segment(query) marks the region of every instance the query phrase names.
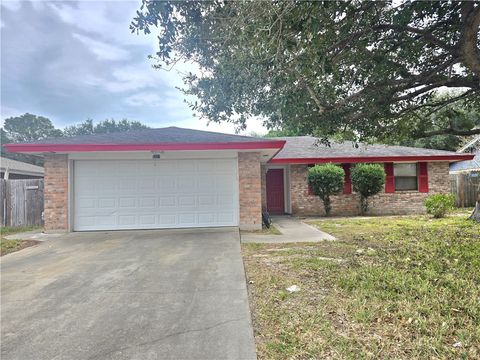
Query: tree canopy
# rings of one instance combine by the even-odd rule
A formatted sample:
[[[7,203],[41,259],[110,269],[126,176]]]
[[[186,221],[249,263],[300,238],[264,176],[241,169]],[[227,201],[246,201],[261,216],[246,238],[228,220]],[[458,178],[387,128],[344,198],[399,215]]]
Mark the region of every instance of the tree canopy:
[[[118,121],[111,119],[104,120],[95,124],[92,119],[88,119],[81,123],[76,125],[69,126],[62,130],[55,127],[49,118],[43,117],[27,113],[20,116],[12,117],[5,119],[4,123],[4,127],[0,128],[1,141],[0,144],[24,142],[28,142],[55,137],[95,134],[127,131],[132,130],[147,129],[147,126],[137,121],[132,121],[125,119]],[[43,165],[42,159],[36,156],[17,153],[12,153],[6,152],[1,146],[1,154],[6,157],[38,165]]]
[[[131,24],[131,31],[150,33],[154,27],[158,27],[159,47],[156,56],[159,68],[173,67],[178,61],[195,62],[201,71],[185,75],[185,93],[199,98],[190,105],[201,116],[217,122],[226,121],[233,122],[242,127],[249,116],[262,116],[270,128],[294,129],[298,132],[324,136],[341,133],[352,134],[360,140],[372,137],[381,138],[386,134],[406,130],[402,125],[412,114],[421,110],[429,117],[450,104],[463,101],[479,108],[480,104],[480,54],[479,45],[480,6],[478,2],[424,1],[383,2],[363,1],[253,1],[161,2],[145,0]],[[458,134],[458,129],[447,126],[434,130],[439,134]],[[454,90],[454,95],[448,98],[437,98],[444,89]],[[479,127],[466,130],[461,129],[461,135],[480,133]],[[416,137],[427,136],[431,129],[426,126]]]
[[[58,137],[62,136],[62,131],[55,128],[50,119],[44,117],[26,113],[16,117],[12,117],[5,119],[2,134],[2,141],[7,139],[11,142],[28,142],[53,137]]]
[[[88,119],[83,122],[79,124],[66,127],[63,132],[63,136],[72,136],[83,135],[96,134],[118,132],[122,132],[132,130],[139,130],[148,128],[149,127],[137,121],[131,121],[124,119],[117,121],[113,119],[108,119],[100,122],[96,124],[94,124],[92,119]]]

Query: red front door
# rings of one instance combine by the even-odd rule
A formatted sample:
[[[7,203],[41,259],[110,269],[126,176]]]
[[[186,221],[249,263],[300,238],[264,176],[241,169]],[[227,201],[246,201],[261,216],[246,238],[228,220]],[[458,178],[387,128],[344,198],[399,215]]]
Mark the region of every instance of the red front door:
[[[284,213],[284,178],[283,169],[268,169],[266,176],[266,185],[267,207],[267,211],[272,214],[277,214]]]

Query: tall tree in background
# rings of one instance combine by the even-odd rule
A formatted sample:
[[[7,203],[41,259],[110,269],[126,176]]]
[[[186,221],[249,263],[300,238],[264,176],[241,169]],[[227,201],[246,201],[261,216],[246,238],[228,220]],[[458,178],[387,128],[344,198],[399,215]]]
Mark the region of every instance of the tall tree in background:
[[[117,121],[113,119],[107,120],[102,121],[96,124],[94,124],[92,119],[88,119],[83,122],[79,124],[70,126],[65,128],[63,132],[64,136],[72,136],[83,135],[96,134],[118,132],[122,132],[132,130],[139,130],[148,128],[147,126],[137,121],[131,121],[124,119]]]
[[[28,142],[53,137],[58,137],[62,136],[62,131],[55,128],[50,119],[44,117],[26,113],[20,116],[11,117],[4,120],[4,126],[0,129],[1,133],[1,142],[2,144],[14,142]],[[43,166],[43,159],[37,156],[17,153],[8,153],[2,146],[1,151],[1,155],[8,158],[33,164]]]
[[[159,36],[158,67],[172,67],[179,61],[194,61],[200,68],[200,73],[185,76],[185,93],[196,96],[200,101],[190,105],[202,116],[217,122],[228,121],[244,126],[248,116],[262,116],[271,128],[301,128],[302,132],[325,136],[339,133],[354,134],[358,139],[381,138],[385,134],[405,130],[401,123],[413,113],[423,109],[433,115],[449,104],[462,101],[478,105],[480,101],[480,52],[479,48],[480,4],[476,2],[437,1],[433,2],[411,1],[398,2],[348,1],[224,1],[190,2],[144,0],[131,25],[132,31],[149,33],[157,26]],[[455,89],[455,95],[448,99],[437,99],[438,89]],[[434,130],[436,134],[460,134],[455,128],[445,127]],[[434,135],[428,127],[418,137]],[[472,128],[467,134],[479,134],[480,129]]]
[[[50,119],[44,117],[26,113],[16,117],[12,117],[5,119],[3,129],[7,138],[12,142],[28,142],[53,137],[62,137],[62,131],[55,128]]]
[[[137,121],[132,121],[125,119],[118,121],[113,119],[107,120],[94,124],[93,120],[89,119],[79,124],[67,127],[63,130],[55,128],[50,119],[43,117],[27,113],[20,116],[5,119],[3,128],[0,128],[1,136],[1,144],[21,142],[29,142],[54,137],[84,135],[105,133],[120,132],[131,130],[137,130],[149,128],[147,126]],[[43,160],[41,157],[17,153],[8,153],[2,146],[1,151],[2,156],[13,159],[39,165],[43,165]]]
[[[398,125],[399,131],[386,134],[383,138],[387,143],[427,148],[455,151],[459,148],[469,134],[480,128],[480,103],[470,102],[462,100],[448,104],[434,112],[426,108],[422,108],[411,112],[408,116],[404,116],[402,120]],[[452,96],[444,95],[436,98],[439,101],[449,100]],[[426,133],[431,135],[424,137]]]

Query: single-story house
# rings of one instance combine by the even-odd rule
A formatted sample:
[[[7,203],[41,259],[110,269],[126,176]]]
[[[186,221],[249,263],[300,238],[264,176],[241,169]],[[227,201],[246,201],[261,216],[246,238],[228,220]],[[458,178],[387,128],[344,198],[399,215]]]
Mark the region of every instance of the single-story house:
[[[44,174],[44,167],[38,166],[28,163],[7,158],[4,157],[0,157],[0,179],[36,179],[43,178]]]
[[[431,193],[448,192],[448,167],[451,162],[472,159],[472,155],[425,149],[378,145],[356,148],[350,143],[333,144],[330,148],[318,144],[315,137],[261,138],[169,127],[117,133],[50,139],[29,143],[5,145],[8,151],[43,155],[45,172],[45,230],[77,231],[199,227],[237,226],[243,229],[260,229],[262,221],[262,208],[272,213],[289,213],[297,215],[321,215],[324,209],[318,198],[310,193],[307,178],[308,167],[313,164],[332,162],[343,166],[346,172],[344,193],[333,198],[333,214],[357,215],[357,195],[352,190],[349,174],[352,164],[363,162],[384,164],[387,179],[384,192],[373,198],[371,210],[375,214],[397,214],[422,211],[424,198]]]

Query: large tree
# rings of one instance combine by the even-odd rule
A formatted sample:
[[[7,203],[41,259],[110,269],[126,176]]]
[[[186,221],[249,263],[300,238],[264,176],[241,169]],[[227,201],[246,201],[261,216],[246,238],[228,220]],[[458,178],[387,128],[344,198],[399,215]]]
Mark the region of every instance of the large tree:
[[[88,119],[83,122],[79,124],[70,126],[65,128],[63,132],[64,136],[74,136],[81,135],[98,134],[105,133],[120,132],[132,130],[139,130],[148,128],[147,126],[137,121],[132,121],[125,119],[118,121],[112,119],[108,119],[100,122],[96,124],[94,124],[92,119]]]
[[[386,133],[381,140],[388,143],[410,146],[428,148],[456,151],[465,140],[466,136],[473,132],[480,127],[480,109],[479,104],[471,103],[464,100],[460,100],[453,103],[448,104],[432,113],[430,109],[423,108],[410,112],[409,116],[404,116],[401,123],[396,126],[399,131]],[[442,101],[450,99],[452,96],[444,95],[435,100]],[[426,137],[425,134],[431,135]]]
[[[57,137],[62,136],[62,131],[55,128],[50,119],[44,117],[26,113],[20,116],[11,117],[4,120],[4,126],[0,128],[1,136],[1,144],[17,142],[28,142],[53,137]],[[43,159],[37,156],[18,153],[11,153],[6,151],[2,145],[1,150],[1,156],[41,166],[43,165]]]
[[[58,137],[62,136],[62,131],[55,128],[50,119],[44,117],[26,113],[20,116],[11,117],[4,120],[3,132],[5,130],[5,138],[12,142],[28,142],[53,137]]]
[[[194,61],[201,70],[185,76],[185,93],[196,96],[200,101],[191,105],[200,115],[214,121],[230,121],[242,126],[248,116],[263,116],[270,127],[301,128],[303,132],[326,136],[342,132],[353,134],[360,139],[379,137],[388,132],[402,130],[402,120],[422,108],[433,114],[449,103],[462,100],[479,105],[480,101],[480,56],[479,43],[480,7],[479,2],[427,1],[380,2],[366,1],[204,1],[145,1],[131,24],[132,31],[149,33],[158,26],[159,47],[156,57],[160,68],[172,67],[179,61]],[[447,99],[436,100],[440,89],[455,89],[455,96]],[[455,134],[457,130],[447,127],[434,132]],[[480,128],[468,129],[468,134],[480,133]],[[431,129],[424,129],[422,136],[428,136]]]

